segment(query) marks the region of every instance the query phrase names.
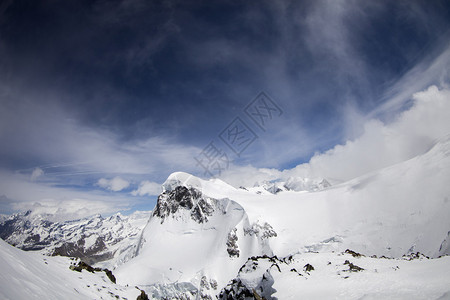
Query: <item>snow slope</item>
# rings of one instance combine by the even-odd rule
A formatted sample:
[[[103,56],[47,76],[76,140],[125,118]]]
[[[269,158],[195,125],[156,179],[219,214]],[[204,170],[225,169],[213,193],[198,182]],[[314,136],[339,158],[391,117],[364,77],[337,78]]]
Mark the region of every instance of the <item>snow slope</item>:
[[[96,273],[90,273],[85,271],[79,272],[73,271],[69,269],[71,261],[69,258],[61,257],[47,257],[35,252],[26,252],[10,245],[0,239],[0,299],[95,299],[116,299],[120,298],[135,299],[140,293],[139,289],[128,287],[124,287],[113,284],[104,274]]]

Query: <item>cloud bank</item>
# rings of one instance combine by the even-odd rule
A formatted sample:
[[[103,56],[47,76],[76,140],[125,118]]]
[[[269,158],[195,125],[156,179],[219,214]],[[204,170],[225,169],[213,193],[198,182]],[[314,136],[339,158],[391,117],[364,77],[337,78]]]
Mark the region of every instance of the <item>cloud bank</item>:
[[[410,109],[401,113],[395,121],[389,124],[385,124],[377,120],[371,120],[365,124],[363,135],[357,139],[335,147],[325,153],[313,156],[308,164],[301,165],[292,170],[292,174],[309,174],[314,177],[320,176],[338,181],[344,181],[361,175],[411,158],[425,152],[440,138],[450,133],[450,119],[448,115],[450,111],[450,90],[446,88],[440,90],[434,85],[423,91],[413,95],[414,104]]]
[[[431,86],[425,90],[417,93],[412,96],[413,105],[407,110],[398,115],[391,123],[385,123],[376,119],[372,119],[365,122],[362,135],[341,145],[337,145],[328,151],[314,155],[308,163],[300,164],[294,168],[281,171],[274,169],[260,169],[249,166],[245,167],[236,167],[223,174],[222,179],[236,186],[243,184],[250,185],[258,181],[280,179],[286,180],[290,177],[317,178],[325,178],[333,183],[343,182],[375,170],[379,169],[410,159],[427,151],[441,138],[450,134],[450,89]]]

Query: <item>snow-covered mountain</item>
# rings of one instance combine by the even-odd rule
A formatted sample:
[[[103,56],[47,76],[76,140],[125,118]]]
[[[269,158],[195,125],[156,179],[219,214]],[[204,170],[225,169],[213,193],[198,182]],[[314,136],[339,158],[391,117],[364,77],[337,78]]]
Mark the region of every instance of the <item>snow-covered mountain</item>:
[[[218,180],[207,182],[185,173],[173,173],[164,184],[164,192],[160,195],[155,209],[142,235],[140,245],[134,258],[116,270],[118,282],[147,286],[156,283],[167,283],[184,282],[192,285],[192,289],[199,289],[202,280],[211,283],[215,286],[224,286],[249,256],[256,254],[261,255],[267,254],[272,255],[270,240],[277,235],[268,222],[255,222],[251,223],[244,208],[235,201],[225,196],[238,191],[225,183]],[[219,292],[213,289],[210,293]],[[205,188],[211,189],[206,192]]]
[[[371,173],[348,182],[312,192],[280,191],[276,193],[265,193],[249,188],[235,188],[217,179],[205,181],[185,173],[173,173],[164,184],[164,192],[159,196],[157,205],[142,235],[135,257],[115,270],[118,281],[123,284],[135,284],[145,287],[149,294],[161,295],[162,290],[171,291],[172,295],[199,293],[206,298],[221,294],[220,290],[238,278],[249,257],[288,257],[292,255],[299,258],[306,253],[341,253],[349,249],[371,256],[397,258],[419,252],[434,258],[449,254],[450,206],[450,186],[446,183],[450,177],[450,138],[444,138],[426,153],[404,162]],[[268,277],[263,273],[258,280]],[[276,292],[272,296],[278,297]]]
[[[298,192],[303,191],[311,192],[320,191],[330,187],[332,185],[325,179],[314,179],[299,177],[290,177],[284,181],[280,180],[266,181],[260,182],[256,182],[253,187],[241,187],[244,189],[261,193],[261,192],[266,191],[275,194],[284,191],[294,191]]]
[[[438,142],[427,152],[414,158],[342,183],[331,186],[324,181],[312,181],[296,178],[286,181],[275,181],[250,187],[236,188],[218,179],[204,180],[183,172],[172,173],[164,184],[156,206],[149,218],[139,218],[140,225],[131,230],[120,215],[104,219],[99,217],[56,225],[32,221],[42,229],[28,232],[27,225],[20,225],[27,236],[11,235],[20,245],[27,245],[28,237],[38,233],[40,241],[52,236],[55,240],[64,232],[83,238],[82,245],[95,245],[99,235],[109,250],[117,244],[117,249],[125,249],[126,259],[114,265],[113,272],[117,282],[115,289],[121,293],[129,293],[128,287],[137,286],[154,299],[260,299],[264,298],[293,299],[301,298],[312,299],[450,299],[450,293],[450,192],[450,135]],[[15,252],[1,263],[12,269],[14,259],[35,265],[44,258],[9,248],[3,243],[0,247],[4,253]],[[62,258],[48,257],[57,270],[62,270]],[[11,224],[26,224],[27,215],[11,218]],[[23,270],[17,277],[24,276],[33,284],[35,279],[29,279]],[[8,277],[2,285],[14,284]],[[316,188],[305,189],[305,181],[310,185]],[[112,290],[106,284],[103,292]],[[87,232],[96,232],[92,234],[83,236]],[[274,192],[273,187],[281,189]]]
[[[79,220],[60,222],[49,221],[49,216],[38,214],[31,211],[15,214],[3,219],[0,223],[0,237],[10,244],[24,250],[41,250],[44,254],[77,257],[90,264],[105,261],[108,267],[113,267],[127,260],[127,255],[133,251],[140,234],[147,222],[150,212],[136,212],[128,216],[118,213],[107,218],[97,215]]]

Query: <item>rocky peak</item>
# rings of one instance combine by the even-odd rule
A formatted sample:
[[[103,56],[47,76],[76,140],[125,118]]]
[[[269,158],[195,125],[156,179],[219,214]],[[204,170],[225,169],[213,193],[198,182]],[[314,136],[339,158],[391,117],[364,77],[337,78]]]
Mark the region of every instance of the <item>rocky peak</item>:
[[[178,186],[166,191],[159,195],[153,215],[154,216],[161,218],[161,224],[167,218],[183,211],[189,211],[192,219],[198,223],[204,223],[208,221],[208,217],[212,215],[217,205],[217,200],[204,196],[197,188],[182,186]]]

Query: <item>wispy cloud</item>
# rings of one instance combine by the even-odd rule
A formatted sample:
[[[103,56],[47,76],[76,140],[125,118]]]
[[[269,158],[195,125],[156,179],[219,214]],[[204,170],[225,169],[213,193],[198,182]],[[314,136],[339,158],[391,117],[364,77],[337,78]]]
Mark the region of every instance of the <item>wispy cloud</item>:
[[[35,168],[31,174],[31,181],[35,181],[36,179],[44,174],[44,172],[41,168],[37,167],[38,168]]]
[[[425,57],[415,66],[411,69],[401,78],[386,91],[384,96],[387,100],[367,115],[369,117],[386,116],[391,117],[403,109],[411,99],[411,94],[422,90],[431,84],[437,84],[444,87],[448,87],[450,76],[449,77],[450,63],[450,44],[448,43],[448,39],[444,39],[445,42],[432,52],[440,51],[436,57],[432,57],[434,53],[430,53]]]

